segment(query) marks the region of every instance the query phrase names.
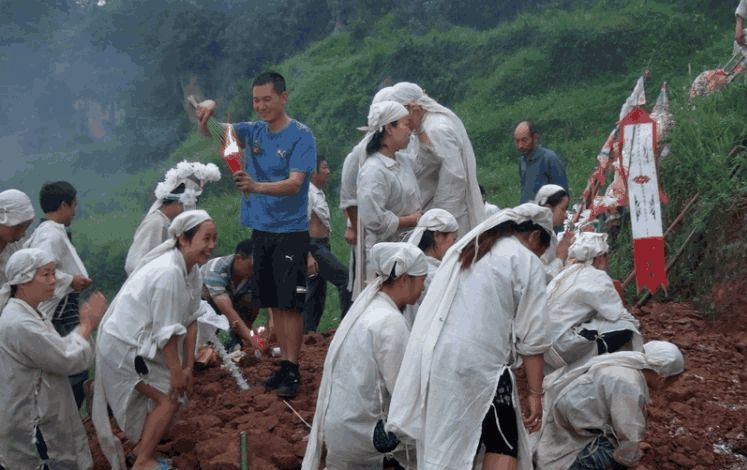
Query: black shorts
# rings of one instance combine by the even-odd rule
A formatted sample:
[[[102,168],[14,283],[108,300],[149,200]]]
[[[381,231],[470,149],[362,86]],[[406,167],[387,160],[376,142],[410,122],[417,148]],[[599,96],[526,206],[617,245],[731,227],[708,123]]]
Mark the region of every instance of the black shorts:
[[[309,237],[308,232],[275,233],[254,230],[252,235],[254,271],[252,280],[255,305],[260,308],[276,308],[302,310],[305,302],[306,292],[307,257],[309,250]]]
[[[486,446],[486,452],[514,457],[518,457],[518,433],[516,412],[513,405],[512,388],[509,371],[507,369],[500,377],[495,395],[482,424],[481,442]],[[499,431],[497,423],[501,426]]]

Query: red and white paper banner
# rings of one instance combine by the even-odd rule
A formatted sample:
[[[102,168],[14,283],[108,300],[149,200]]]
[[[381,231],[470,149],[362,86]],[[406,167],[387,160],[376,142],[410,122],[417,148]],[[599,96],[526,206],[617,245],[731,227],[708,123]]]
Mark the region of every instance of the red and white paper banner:
[[[620,143],[622,150],[622,167],[625,171],[632,229],[636,282],[638,291],[645,287],[654,294],[661,286],[666,292],[667,286],[667,278],[665,268],[665,249],[662,226],[661,204],[657,173],[657,164],[655,155],[656,143],[656,123],[642,108],[635,108],[620,122]]]

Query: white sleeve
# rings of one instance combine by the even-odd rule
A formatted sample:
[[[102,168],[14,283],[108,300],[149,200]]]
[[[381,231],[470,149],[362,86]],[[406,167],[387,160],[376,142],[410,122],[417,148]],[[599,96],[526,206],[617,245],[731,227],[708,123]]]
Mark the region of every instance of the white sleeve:
[[[139,350],[139,354],[151,359],[154,358],[157,351],[163,348],[172,337],[186,334],[187,330],[184,324],[186,318],[195,312],[180,312],[179,297],[186,294],[186,288],[179,278],[181,274],[175,269],[171,269],[164,272],[154,280],[149,287],[150,300],[149,305],[151,320],[150,338],[144,338]]]
[[[86,340],[78,333],[77,329],[62,338],[53,328],[47,328],[35,321],[21,321],[8,327],[12,329],[6,336],[6,349],[17,352],[16,358],[27,367],[39,369],[49,373],[65,375],[71,375],[82,372],[88,368],[95,353],[90,342]]]
[[[341,176],[339,202],[339,207],[344,210],[349,207],[353,207],[358,205],[357,198],[357,180],[359,167],[357,159],[358,151],[357,153],[358,145],[348,154],[344,160],[341,172]]]
[[[379,240],[387,239],[394,235],[399,227],[399,216],[386,208],[387,199],[390,189],[383,169],[370,164],[362,167],[359,173],[358,188],[362,196],[359,202],[359,219],[362,226],[374,233]]]
[[[579,278],[575,284],[579,289],[579,293],[585,304],[595,311],[603,318],[610,321],[617,321],[626,310],[610,276],[604,271],[592,267],[588,267],[583,269],[583,274]]]
[[[384,380],[387,390],[391,396],[394,388],[407,344],[409,336],[409,332],[404,319],[392,318],[384,318],[382,321],[374,323],[374,327],[378,329],[372,332],[372,341],[375,359],[379,370]]]
[[[550,347],[551,341],[548,327],[549,321],[548,310],[546,306],[547,301],[545,273],[541,261],[534,255],[518,256],[513,258],[514,266],[514,273],[520,278],[516,286],[520,291],[515,293],[519,299],[514,321],[514,329],[516,337],[516,349],[519,354],[524,356],[542,354]]]
[[[426,132],[440,161],[440,165],[437,185],[431,206],[443,209],[456,216],[460,216],[466,209],[465,195],[465,189],[467,185],[466,171],[462,160],[460,143],[454,130],[449,127],[444,121]]]

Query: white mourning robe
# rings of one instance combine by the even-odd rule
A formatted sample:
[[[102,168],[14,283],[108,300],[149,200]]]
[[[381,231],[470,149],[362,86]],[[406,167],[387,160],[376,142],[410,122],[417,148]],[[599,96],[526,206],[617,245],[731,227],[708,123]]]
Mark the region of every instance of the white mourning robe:
[[[604,355],[593,359],[599,362],[592,367],[588,365],[570,371],[570,377],[562,378],[562,374],[569,374],[568,369],[559,370],[545,378],[546,397],[543,428],[536,450],[535,460],[537,468],[549,470],[567,468],[572,464],[582,449],[601,433],[614,437],[618,444],[613,456],[616,461],[627,466],[634,466],[641,456],[638,444],[644,439],[646,426],[645,406],[649,398],[647,385],[639,366],[617,358],[637,354],[623,352]],[[550,386],[556,379],[564,382],[558,387]]]
[[[71,284],[74,276],[79,275],[88,277],[88,273],[75,248],[71,243],[64,225],[47,219],[37,227],[24,245],[25,248],[38,248],[52,254],[55,258],[56,268],[56,284],[55,293],[52,299],[43,302],[37,307],[44,315],[51,318],[55,309],[62,299],[73,291]]]
[[[549,332],[553,345],[545,354],[546,366],[553,369],[569,364],[571,368],[581,365],[597,354],[596,341],[590,341],[576,333],[581,329],[596,330],[599,334],[614,331],[633,330],[632,349],[642,352],[642,338],[638,330],[639,321],[626,310],[610,276],[604,271],[583,263],[578,263],[569,266],[553,279],[548,286],[547,308],[549,312]]]
[[[23,241],[18,241],[16,242],[8,243],[2,251],[0,251],[0,287],[8,281],[5,275],[5,267],[11,255],[17,251],[23,248]]]
[[[373,245],[380,242],[398,242],[405,229],[399,229],[399,217],[411,214],[421,209],[420,196],[416,179],[408,158],[400,153],[395,154],[395,158],[390,158],[377,152],[367,157],[358,174],[358,215],[361,228],[358,233],[356,260],[363,260],[356,264],[356,285],[359,279],[369,281],[374,278],[373,269],[367,261],[368,254]]]
[[[135,356],[141,355],[150,371],[142,381],[167,394],[170,387],[170,372],[165,362],[162,349],[173,335],[179,337],[178,346],[180,361],[183,365],[183,340],[188,328],[202,312],[200,305],[202,279],[198,265],[194,266],[188,274],[183,256],[179,250],[175,248],[153,260],[138,270],[126,281],[99,331],[97,354],[97,362],[107,401],[120,427],[133,443],[138,440],[142,431],[145,418],[151,406],[148,398],[136,391],[135,387],[141,380],[134,367]]]
[[[384,417],[389,404],[389,399],[396,380],[409,335],[409,330],[403,316],[389,296],[379,292],[351,329],[340,348],[336,364],[331,377],[332,383],[324,424],[324,439],[327,449],[326,463],[328,468],[340,469],[367,468],[381,468],[384,456],[375,449],[372,442],[373,431],[378,420]]]
[[[441,261],[435,258],[426,255],[426,259],[428,266],[428,272],[424,284],[423,292],[415,304],[407,305],[403,311],[403,315],[408,325],[408,328],[411,329],[414,323],[418,310],[423,299],[427,293],[435,273],[440,265]]]
[[[157,246],[164,242],[168,237],[168,231],[171,221],[161,210],[157,209],[146,215],[136,230],[134,235],[132,244],[129,249],[126,257],[125,270],[128,275],[132,273],[138,265],[143,256]]]
[[[498,240],[486,255],[465,271],[457,271],[459,243],[450,249],[435,276],[416,318],[392,399],[388,423],[390,430],[407,435],[417,441],[418,468],[439,469],[472,469],[481,433],[481,425],[495,394],[499,378],[508,367],[518,366],[516,355],[540,355],[548,348],[545,275],[540,260],[515,238],[511,236]],[[531,468],[531,452],[528,434],[522,423],[517,390],[512,373],[513,395],[519,433],[519,468]]]
[[[423,118],[422,129],[427,137],[427,143],[421,141],[414,168],[421,194],[423,205],[423,212],[433,208],[441,208],[452,214],[459,222],[459,237],[484,220],[484,206],[477,181],[474,152],[463,125],[456,115],[428,111]]]
[[[93,465],[86,432],[82,424],[68,378],[87,369],[93,357],[93,345],[75,331],[64,337],[60,337],[49,320],[22,300],[11,298],[0,316],[0,392],[4,404],[0,408],[0,464],[7,469],[36,469],[42,464],[33,440],[37,425],[47,446],[49,458],[46,462],[50,469],[91,469]]]

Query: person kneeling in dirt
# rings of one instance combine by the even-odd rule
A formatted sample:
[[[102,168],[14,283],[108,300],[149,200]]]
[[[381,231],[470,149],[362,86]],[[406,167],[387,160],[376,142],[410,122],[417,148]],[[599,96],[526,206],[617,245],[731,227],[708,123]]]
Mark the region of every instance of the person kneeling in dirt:
[[[563,368],[546,377],[544,382],[546,418],[535,454],[535,466],[539,469],[620,469],[635,465],[642,456],[641,444],[646,432],[645,406],[649,399],[649,389],[658,390],[668,386],[684,369],[684,358],[676,345],[663,341],[651,341],[644,345],[643,352],[619,352],[595,357],[583,366],[572,370]]]
[[[252,325],[257,316],[259,309],[255,307],[252,301],[252,285],[251,280],[253,273],[252,243],[250,238],[237,243],[234,254],[212,259],[201,268],[203,280],[202,298],[210,303],[213,308],[228,319],[231,330],[231,337],[225,345],[227,351],[240,342],[246,344],[250,343]]]
[[[327,447],[326,466],[331,469],[381,469],[385,453],[402,448],[401,463],[414,466],[415,449],[398,443],[396,436],[383,430],[389,403],[409,336],[409,330],[402,313],[403,307],[416,301],[421,294],[428,268],[424,254],[413,244],[381,242],[373,246],[369,260],[377,276],[358,297],[341,323],[330,345],[325,361],[313,425],[302,468],[306,470],[319,469],[323,445]]]
[[[216,227],[209,214],[203,210],[189,210],[177,216],[169,226],[169,239],[149,252],[129,277],[108,309],[99,329],[97,337],[95,390],[92,416],[101,449],[114,470],[126,468],[121,444],[112,431],[107,410],[108,404],[117,423],[130,442],[137,443],[133,451],[135,470],[168,468],[168,462],[156,460],[156,447],[169,428],[179,409],[192,389],[195,345],[197,333],[197,319],[202,313],[200,294],[203,284],[199,266],[207,262],[216,242]]]
[[[557,275],[548,285],[549,332],[553,343],[551,348],[545,352],[546,372],[568,365],[572,368],[580,366],[594,356],[626,349],[641,351],[643,340],[638,330],[639,322],[624,306],[611,278],[606,272],[608,247],[606,233],[579,232],[568,251],[568,257],[574,261]]]

